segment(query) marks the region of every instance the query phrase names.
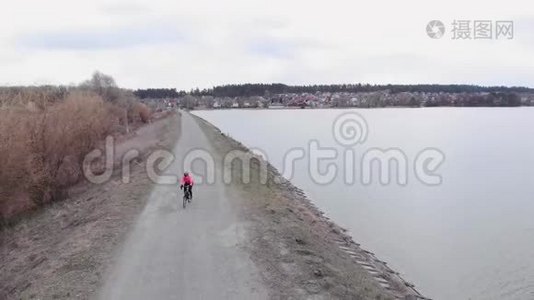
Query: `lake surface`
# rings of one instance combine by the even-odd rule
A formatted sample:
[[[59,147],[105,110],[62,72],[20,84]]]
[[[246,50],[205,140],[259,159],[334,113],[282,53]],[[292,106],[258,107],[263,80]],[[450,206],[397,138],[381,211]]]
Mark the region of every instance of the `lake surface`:
[[[385,109],[325,110],[227,110],[194,112],[247,146],[261,149],[273,165],[283,172],[286,152],[297,153],[299,148],[306,152],[306,157],[295,162],[293,175],[288,179],[305,191],[315,204],[340,225],[350,230],[354,240],[386,262],[426,296],[436,299],[534,299],[534,108],[389,108]],[[407,163],[407,184],[400,185],[395,178],[388,184],[381,184],[377,179],[366,185],[362,180],[364,167],[360,162],[370,149],[402,151]],[[335,178],[331,183],[322,184],[312,175],[313,169],[309,146],[313,140],[322,147],[331,147],[339,156],[329,162],[341,167],[347,164],[344,153],[353,151],[356,179],[348,180],[343,168],[339,167]],[[335,120],[346,112],[357,112],[365,120],[367,136],[365,141],[353,146],[341,145],[332,130]],[[442,182],[438,185],[428,185],[418,179],[414,166],[418,153],[427,148],[438,149],[446,158],[434,171],[433,175],[441,175]],[[324,173],[328,165],[323,161],[319,168]],[[396,167],[388,171],[395,176]]]

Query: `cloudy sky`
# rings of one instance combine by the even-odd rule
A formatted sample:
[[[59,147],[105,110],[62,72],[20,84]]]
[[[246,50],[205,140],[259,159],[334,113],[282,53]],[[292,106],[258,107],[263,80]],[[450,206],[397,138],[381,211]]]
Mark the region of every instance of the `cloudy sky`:
[[[179,89],[201,88],[228,83],[261,82],[278,82],[290,84],[335,83],[461,83],[491,85],[517,85],[534,87],[534,6],[531,1],[510,0],[504,1],[463,0],[443,1],[367,1],[345,0],[316,1],[274,0],[196,0],[192,1],[172,0],[129,1],[19,0],[3,4],[0,13],[0,85],[63,84],[77,83],[87,78],[96,70],[112,75],[121,86],[132,88],[155,87],[175,87]],[[485,40],[454,40],[452,30],[454,20],[471,20],[490,20],[493,25],[493,38]],[[511,19],[514,23],[514,39],[496,38],[495,21]],[[443,21],[446,33],[440,40],[427,37],[426,28],[429,21],[435,19]]]

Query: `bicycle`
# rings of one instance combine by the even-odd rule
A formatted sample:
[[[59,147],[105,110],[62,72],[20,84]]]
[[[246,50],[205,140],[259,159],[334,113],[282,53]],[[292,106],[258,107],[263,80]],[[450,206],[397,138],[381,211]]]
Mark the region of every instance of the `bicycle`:
[[[186,207],[186,203],[191,203],[191,187],[189,186],[184,186],[183,206],[184,210]]]

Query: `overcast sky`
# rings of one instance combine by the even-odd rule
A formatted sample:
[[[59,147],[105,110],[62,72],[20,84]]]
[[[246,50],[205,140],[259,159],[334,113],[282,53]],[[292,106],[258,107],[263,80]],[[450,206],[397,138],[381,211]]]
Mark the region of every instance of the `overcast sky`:
[[[489,85],[517,85],[534,87],[534,5],[531,0],[483,1],[456,0],[452,1],[355,1],[233,0],[227,1],[205,0],[183,1],[170,0],[130,1],[19,0],[3,3],[0,12],[0,85],[59,84],[79,83],[97,70],[113,76],[120,86],[131,88],[158,87],[175,87],[179,89],[202,88],[221,84],[253,82],[299,84],[330,83],[457,83]],[[492,21],[509,20],[514,21],[514,39],[495,39],[495,29],[490,40],[454,40],[452,30],[454,20],[488,20]],[[442,20],[445,25],[445,36],[440,39],[432,39],[427,36],[426,25],[432,19]]]

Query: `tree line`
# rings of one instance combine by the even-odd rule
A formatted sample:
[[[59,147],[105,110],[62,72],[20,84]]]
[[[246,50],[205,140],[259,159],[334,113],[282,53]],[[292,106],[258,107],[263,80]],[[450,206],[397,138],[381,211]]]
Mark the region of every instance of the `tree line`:
[[[207,89],[193,89],[188,92],[184,91],[178,91],[174,88],[138,89],[133,93],[140,98],[174,98],[187,95],[200,96],[227,97],[236,97],[269,96],[275,94],[328,92],[333,93],[348,92],[352,93],[367,92],[388,91],[393,94],[403,92],[420,93],[517,93],[534,92],[534,89],[525,87],[486,86],[470,85],[460,85],[452,84],[448,85],[432,84],[402,85],[394,85],[390,84],[386,85],[354,84],[309,85],[288,85],[279,83],[265,84],[233,84],[217,86]]]
[[[134,91],[134,95],[142,99],[151,98],[174,98],[181,97],[187,95],[187,92],[183,91],[179,91],[178,92],[176,88],[151,88],[147,89],[138,89]]]

